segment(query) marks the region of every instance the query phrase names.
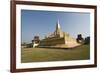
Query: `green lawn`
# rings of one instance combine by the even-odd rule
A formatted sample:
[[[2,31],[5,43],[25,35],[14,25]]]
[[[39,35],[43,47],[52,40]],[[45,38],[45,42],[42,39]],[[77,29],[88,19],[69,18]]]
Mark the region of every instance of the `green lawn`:
[[[85,60],[90,58],[90,49],[89,45],[82,45],[80,46],[75,48],[69,49],[60,49],[46,48],[22,48],[21,53],[21,62],[23,63],[32,62],[36,62],[51,61],[57,61],[72,60]]]

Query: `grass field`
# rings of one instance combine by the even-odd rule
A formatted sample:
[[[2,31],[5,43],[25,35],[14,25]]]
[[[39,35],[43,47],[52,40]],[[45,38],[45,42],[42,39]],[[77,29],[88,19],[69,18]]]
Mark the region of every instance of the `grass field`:
[[[70,60],[85,60],[90,58],[90,46],[88,45],[82,45],[80,46],[75,48],[69,49],[60,49],[46,48],[22,48],[21,51],[21,62],[23,63],[32,62],[36,62],[51,61],[62,61],[67,60],[65,61]]]

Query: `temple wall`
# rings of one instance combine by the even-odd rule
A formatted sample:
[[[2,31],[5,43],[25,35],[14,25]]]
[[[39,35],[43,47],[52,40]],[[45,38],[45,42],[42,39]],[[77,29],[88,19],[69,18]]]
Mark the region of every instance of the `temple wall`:
[[[48,39],[40,41],[40,46],[51,46],[61,44],[65,44],[65,39],[63,38],[59,38],[53,39],[55,38],[52,38]]]

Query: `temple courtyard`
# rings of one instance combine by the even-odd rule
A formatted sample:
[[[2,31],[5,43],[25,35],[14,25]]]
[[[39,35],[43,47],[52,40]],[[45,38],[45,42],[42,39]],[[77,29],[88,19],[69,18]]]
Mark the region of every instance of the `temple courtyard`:
[[[35,62],[39,62],[54,61],[60,61],[75,60],[86,60],[90,58],[90,46],[88,45],[82,45],[77,47],[66,49],[68,48],[35,48],[37,47],[33,48],[22,48],[21,51],[21,62],[24,63]]]

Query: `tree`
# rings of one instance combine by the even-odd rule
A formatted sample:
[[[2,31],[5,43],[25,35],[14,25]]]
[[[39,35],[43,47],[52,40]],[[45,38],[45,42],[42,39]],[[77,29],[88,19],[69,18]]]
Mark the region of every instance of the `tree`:
[[[78,43],[83,44],[84,42],[84,40],[81,34],[78,34],[77,37],[77,39],[76,39]]]
[[[86,37],[85,40],[85,44],[90,44],[90,37]]]

